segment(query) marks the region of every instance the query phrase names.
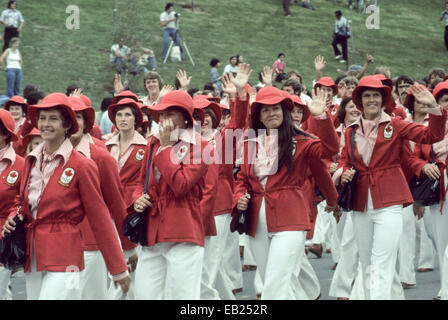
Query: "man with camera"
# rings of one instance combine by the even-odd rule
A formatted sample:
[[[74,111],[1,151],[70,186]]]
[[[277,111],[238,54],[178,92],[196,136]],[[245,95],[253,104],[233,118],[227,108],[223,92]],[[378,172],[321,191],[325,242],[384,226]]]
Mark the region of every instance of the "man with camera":
[[[179,46],[181,53],[181,59],[183,60],[184,58],[180,42],[177,25],[180,15],[174,11],[174,3],[167,3],[165,7],[165,11],[161,13],[160,18],[161,25],[163,28],[163,42],[162,60],[164,60],[167,54],[169,43],[170,37],[172,38],[176,46]]]

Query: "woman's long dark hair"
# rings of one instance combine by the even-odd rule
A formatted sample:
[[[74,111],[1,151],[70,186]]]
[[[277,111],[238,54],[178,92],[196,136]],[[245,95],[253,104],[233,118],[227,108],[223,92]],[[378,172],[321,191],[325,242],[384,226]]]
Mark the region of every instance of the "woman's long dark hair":
[[[289,170],[293,169],[294,165],[293,144],[293,139],[296,135],[301,134],[312,137],[301,130],[296,128],[292,120],[291,114],[287,107],[282,103],[281,103],[283,115],[283,121],[281,125],[278,129],[278,138],[279,148],[278,167],[279,169],[285,164]],[[251,128],[255,130],[256,137],[258,135],[258,129],[267,129],[264,125],[260,120],[260,112],[262,107],[258,107],[252,117],[251,122]]]

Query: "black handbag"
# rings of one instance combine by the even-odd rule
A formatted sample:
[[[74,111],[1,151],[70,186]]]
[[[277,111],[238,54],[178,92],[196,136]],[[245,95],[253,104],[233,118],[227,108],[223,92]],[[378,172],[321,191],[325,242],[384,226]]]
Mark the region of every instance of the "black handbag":
[[[122,229],[123,235],[128,237],[132,243],[136,243],[142,245],[142,246],[147,244],[147,208],[145,211],[141,212],[134,211],[126,216],[124,220],[122,225]],[[143,195],[147,193],[151,164],[153,150],[154,148],[154,144],[151,144],[148,160],[144,186]]]
[[[237,231],[240,234],[249,234],[250,218],[250,207],[252,199],[253,194],[252,189],[249,183],[247,181],[247,187],[246,185],[247,192],[250,196],[249,204],[247,209],[245,210],[238,210],[236,214],[232,214],[232,218],[230,224],[230,231],[233,232]],[[249,161],[248,179],[249,179],[251,170],[251,162]]]
[[[353,200],[355,196],[356,186],[356,181],[357,175],[356,173],[351,182],[343,183],[338,190],[338,206],[344,211],[353,211]],[[351,138],[351,147],[350,162],[351,168],[353,168],[354,158],[354,130],[352,127]]]
[[[409,187],[414,200],[414,203],[421,206],[430,206],[436,204],[440,202],[440,185],[439,180],[434,180],[425,175],[425,177],[421,179],[417,178],[414,174],[409,184]],[[431,152],[432,162],[435,163],[435,156],[432,144],[431,146]]]
[[[27,187],[28,182],[33,163],[31,161],[30,167],[28,171],[25,183],[21,195],[16,213],[13,219],[16,225],[15,230],[9,233],[5,233],[0,242],[0,263],[6,267],[7,269],[12,270],[23,265],[26,259],[26,232],[24,222],[19,219],[18,215],[20,211],[22,204],[26,187]]]

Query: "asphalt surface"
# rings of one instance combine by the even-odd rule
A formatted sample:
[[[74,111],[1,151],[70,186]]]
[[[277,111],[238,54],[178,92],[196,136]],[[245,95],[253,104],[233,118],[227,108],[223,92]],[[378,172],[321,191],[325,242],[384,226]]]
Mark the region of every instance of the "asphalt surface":
[[[438,265],[436,260],[436,265],[434,271],[422,273],[416,272],[417,286],[414,288],[404,290],[405,298],[408,300],[431,300],[437,295],[440,288],[439,271]],[[331,254],[324,253],[321,258],[315,258],[310,252],[308,256],[315,271],[320,281],[321,291],[322,295],[320,299],[323,300],[335,300],[337,299],[328,295],[332,277],[334,272],[331,268],[333,266],[333,262],[331,258]],[[253,283],[255,274],[255,271],[245,271],[243,274],[243,279],[244,283],[242,292],[236,294],[237,300],[254,300],[256,296]],[[12,292],[12,300],[22,300],[26,299],[25,277],[22,271],[14,273],[11,280]]]

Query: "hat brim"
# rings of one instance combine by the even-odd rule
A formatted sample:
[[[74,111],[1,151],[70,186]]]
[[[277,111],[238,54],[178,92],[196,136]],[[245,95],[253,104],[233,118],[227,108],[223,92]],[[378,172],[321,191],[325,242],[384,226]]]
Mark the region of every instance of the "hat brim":
[[[193,124],[194,120],[193,116],[187,109],[182,107],[182,106],[170,104],[157,104],[159,105],[149,106],[148,108],[154,121],[159,124],[159,112],[167,109],[171,107],[177,107],[186,111],[189,116]],[[203,111],[200,115],[201,119],[201,123],[204,121],[203,116]]]
[[[294,104],[292,100],[290,98],[277,96],[279,97],[277,97],[269,98],[258,101],[253,102],[251,106],[251,118],[255,114],[257,109],[262,106],[265,105],[275,105],[283,102],[290,112],[291,111],[293,110]]]
[[[395,102],[393,100],[391,92],[389,87],[385,85],[381,85],[383,86],[359,86],[354,89],[352,93],[352,100],[356,107],[362,112],[364,111],[363,109],[361,97],[361,93],[365,90],[378,90],[384,92],[385,99],[383,99],[382,103],[383,105],[386,109],[386,113],[390,114],[393,110],[395,106]]]
[[[41,103],[43,104],[33,105],[29,105],[28,108],[28,116],[30,120],[35,128],[38,128],[37,123],[37,116],[39,111],[42,110],[46,110],[54,108],[58,109],[61,108],[67,111],[70,117],[70,119],[72,123],[69,133],[73,134],[77,132],[79,128],[75,113],[71,107],[63,104],[47,103]]]
[[[125,104],[116,103],[118,104],[111,104],[108,108],[108,114],[109,118],[114,125],[116,125],[115,120],[116,109],[120,107],[128,107],[132,108],[137,111],[138,118],[135,119],[135,124],[140,126],[143,120],[143,115],[141,110],[137,102],[129,102]]]
[[[10,137],[10,140],[14,142],[17,141],[18,141],[18,136],[13,132],[15,131],[10,130],[4,123],[2,119],[0,119],[0,121],[8,133]]]

